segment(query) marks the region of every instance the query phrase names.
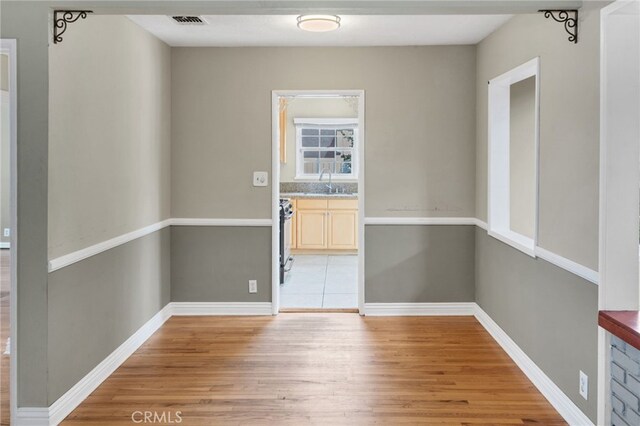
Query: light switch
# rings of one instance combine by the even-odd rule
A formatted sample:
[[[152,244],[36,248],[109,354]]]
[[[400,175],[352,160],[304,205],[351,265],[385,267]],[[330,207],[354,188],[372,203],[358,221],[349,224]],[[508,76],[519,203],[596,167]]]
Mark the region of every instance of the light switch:
[[[257,171],[253,173],[253,186],[258,187],[263,187],[268,186],[268,172],[259,172]]]

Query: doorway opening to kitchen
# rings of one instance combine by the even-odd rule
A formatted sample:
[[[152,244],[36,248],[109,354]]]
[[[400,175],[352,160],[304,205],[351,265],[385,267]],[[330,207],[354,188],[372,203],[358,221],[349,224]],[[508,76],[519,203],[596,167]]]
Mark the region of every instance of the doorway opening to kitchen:
[[[364,92],[359,90],[311,91],[283,91],[273,91],[272,101],[273,187],[273,312],[316,310],[363,312],[364,298],[364,199]]]

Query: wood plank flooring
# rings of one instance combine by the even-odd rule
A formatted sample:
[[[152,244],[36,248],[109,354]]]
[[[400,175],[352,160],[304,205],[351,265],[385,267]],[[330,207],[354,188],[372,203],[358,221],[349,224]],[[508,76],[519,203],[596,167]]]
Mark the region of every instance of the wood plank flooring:
[[[276,317],[173,317],[65,420],[65,425],[132,425],[132,413],[150,411],[164,417],[166,425],[179,414],[183,425],[256,425],[427,424],[528,424],[553,425],[565,424],[558,414],[473,317],[365,317],[344,313],[283,313]]]

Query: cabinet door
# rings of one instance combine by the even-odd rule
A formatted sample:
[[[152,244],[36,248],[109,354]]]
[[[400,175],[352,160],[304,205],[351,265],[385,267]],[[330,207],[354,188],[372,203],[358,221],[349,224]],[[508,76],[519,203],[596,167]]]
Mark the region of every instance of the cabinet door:
[[[333,210],[329,212],[328,241],[328,249],[344,249],[355,250],[358,246],[357,230],[358,214],[357,210]]]
[[[299,210],[296,217],[297,225],[297,249],[322,249],[327,248],[327,214],[326,210]]]
[[[291,223],[290,244],[290,248],[294,250],[297,246],[297,211],[297,206],[295,198],[294,200],[291,200],[292,206],[294,213],[292,217],[291,218]]]

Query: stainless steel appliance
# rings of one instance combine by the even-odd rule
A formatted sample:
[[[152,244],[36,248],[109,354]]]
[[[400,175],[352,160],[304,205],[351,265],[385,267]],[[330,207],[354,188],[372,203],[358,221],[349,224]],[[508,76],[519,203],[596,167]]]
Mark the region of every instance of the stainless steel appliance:
[[[289,199],[280,199],[280,222],[279,227],[280,231],[279,234],[280,238],[279,241],[280,263],[280,284],[284,284],[285,273],[290,271],[294,260],[290,254],[291,246],[290,248],[291,234],[291,219],[294,213],[292,204]]]

